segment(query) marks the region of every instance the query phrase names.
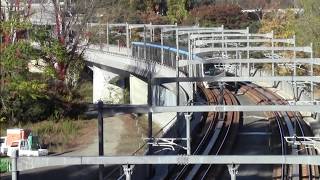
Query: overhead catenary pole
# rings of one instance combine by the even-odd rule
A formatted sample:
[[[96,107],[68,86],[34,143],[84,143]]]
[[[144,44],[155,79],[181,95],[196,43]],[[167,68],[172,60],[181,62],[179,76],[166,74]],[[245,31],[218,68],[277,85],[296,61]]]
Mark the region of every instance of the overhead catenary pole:
[[[164,46],[163,37],[163,30],[161,27],[161,32],[160,36],[161,40],[161,63],[163,66],[164,62],[164,51],[163,44]]]
[[[152,155],[153,154],[152,141],[153,134],[152,129],[152,112],[149,111],[148,114],[148,151],[148,155]],[[147,99],[148,107],[152,107],[153,103],[153,85],[151,81],[152,81],[152,73],[153,69],[149,69],[148,80],[148,97]],[[145,24],[144,27],[144,59],[147,60],[146,43],[146,33],[147,29]],[[152,171],[152,167],[153,166],[149,165],[147,167],[147,176],[150,177],[151,177]],[[149,56],[148,58],[150,58]]]
[[[249,38],[249,33],[245,34],[248,36],[246,36],[248,41],[247,42],[247,59],[251,58],[250,57],[250,53],[249,49],[250,45],[249,41],[250,37]],[[250,63],[248,62],[247,64],[248,76],[250,76]]]
[[[234,76],[237,77],[238,76],[237,73],[238,73],[237,70],[237,66],[239,65],[235,64],[234,67]],[[237,82],[234,82],[235,88],[235,94],[237,91]],[[238,58],[239,54],[238,49],[236,52],[236,59],[239,59],[239,56]],[[236,43],[236,47],[238,47],[238,43]]]
[[[109,24],[108,21],[106,27],[107,25],[107,30],[106,28],[107,32],[107,52],[109,52]]]
[[[186,139],[187,143],[186,141],[187,147],[187,155],[191,155],[191,132],[190,130],[191,126],[190,122],[191,120],[191,116],[189,115],[185,115],[186,125]]]
[[[18,178],[19,174],[17,166],[18,166],[17,161],[18,156],[18,152],[17,150],[13,150],[13,152],[11,158],[11,176],[12,180],[16,180],[20,179]]]
[[[126,180],[131,180],[131,176],[133,172],[133,166],[135,165],[122,165],[124,173],[126,177]]]
[[[127,56],[129,56],[130,51],[129,47],[130,49],[130,43],[129,30],[129,26],[127,22],[126,24],[126,44],[127,52]]]
[[[294,91],[296,92],[293,92],[295,97],[298,98],[299,96],[298,88],[297,83],[295,80],[294,84],[291,85],[294,87]],[[294,62],[293,67],[293,76],[297,76],[297,69],[296,65],[297,66],[296,62]],[[293,39],[294,39],[293,46],[296,47],[296,37],[294,34]],[[294,50],[293,53],[293,58],[296,59],[296,50]],[[296,102],[298,99],[295,99]]]
[[[271,54],[271,58],[274,59],[274,54],[275,56],[274,52],[274,48],[273,50],[274,46],[274,37],[273,39],[274,35],[273,37],[274,32],[272,31],[271,30],[272,38],[271,44],[272,42],[271,46],[272,46]],[[272,76],[275,76],[275,65],[276,64],[272,63]],[[276,85],[276,82],[273,82],[273,87],[277,86]]]
[[[310,84],[311,82],[311,88],[310,86],[311,90],[311,101],[314,101],[315,100],[314,95],[314,82],[311,80]],[[312,64],[311,62],[310,67],[310,73],[313,78],[314,75],[313,62]],[[312,62],[313,60],[313,43],[310,44],[311,48],[311,51],[310,56]]]
[[[99,143],[98,148],[99,156],[104,156],[104,146],[103,129],[103,101],[99,100],[97,105],[98,113],[98,133]],[[99,165],[99,180],[103,180],[103,173],[104,165]]]
[[[191,155],[191,145],[190,140],[191,142],[190,124],[190,120],[189,118],[185,116],[186,124],[186,132],[187,150],[187,155]],[[177,27],[176,32],[176,77],[179,78],[179,61],[180,57],[179,56],[179,30]],[[180,85],[178,81],[176,84],[176,92],[177,90],[176,97],[176,105],[179,106],[180,104],[180,89],[179,87]],[[180,117],[180,113],[177,112],[177,120]]]
[[[227,165],[229,173],[231,177],[231,180],[236,180],[236,176],[238,172],[238,169],[239,165],[232,164],[228,164],[230,165]]]
[[[150,21],[150,30],[149,28],[150,36],[150,42],[153,42],[153,32],[152,23]]]
[[[175,66],[176,72],[176,77],[179,78],[179,31],[177,27],[176,32],[176,64],[175,62],[176,68]],[[176,101],[176,105],[179,106],[180,102],[180,95],[179,86],[179,82],[177,82],[176,85],[176,96],[177,94]]]
[[[101,51],[103,50],[102,35],[102,30],[101,21],[99,21],[98,35],[99,37],[99,47]]]
[[[150,144],[149,142],[149,146],[148,148],[149,154],[152,154],[152,147],[151,140],[153,135],[152,134],[152,112],[148,112],[148,137]],[[148,105],[150,107],[152,107],[153,103],[153,86],[151,82],[152,78],[152,72],[150,72],[148,76]]]
[[[144,39],[143,37],[144,43],[144,60],[148,59],[147,58],[146,44],[146,31],[147,29],[145,24],[144,27]]]
[[[190,63],[191,59],[191,55],[192,57],[191,52],[191,47],[190,36],[190,32],[188,32],[188,60]],[[191,75],[191,65],[188,65],[187,69],[188,67],[188,77],[192,76]]]
[[[191,62],[195,59],[192,58],[194,58],[193,55],[193,49],[195,45],[195,41],[191,41],[193,40],[190,38],[190,56],[191,54],[190,58],[190,62]],[[192,77],[195,77],[196,75],[196,68],[197,66],[193,64],[189,66],[191,66],[191,71]],[[193,86],[193,94],[195,97],[195,94],[197,91],[196,83],[194,81]],[[189,36],[191,37],[191,35]]]
[[[224,34],[225,29],[223,24],[222,26],[222,34],[221,38],[223,42],[222,45],[223,48],[225,48],[224,53],[225,58],[228,58],[228,51],[226,49],[228,46],[226,42],[223,41],[227,38],[224,36],[225,32]]]
[[[297,70],[296,66],[297,66],[296,62],[294,62],[294,74],[292,75],[296,76],[297,75],[297,71],[295,70]],[[296,35],[294,35],[293,38],[293,46],[296,47]],[[294,49],[293,54],[293,58],[296,59],[296,49]]]

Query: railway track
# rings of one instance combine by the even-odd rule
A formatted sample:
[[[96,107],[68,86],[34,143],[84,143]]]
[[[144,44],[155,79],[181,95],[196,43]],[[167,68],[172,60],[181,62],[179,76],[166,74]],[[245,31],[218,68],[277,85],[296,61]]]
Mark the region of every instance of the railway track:
[[[227,112],[225,113],[209,112],[204,114],[205,121],[202,125],[202,129],[195,137],[193,136],[194,141],[193,143],[192,154],[212,155],[225,154],[230,153],[232,145],[234,144],[239,126],[240,118],[241,114],[238,112]],[[295,135],[300,136],[308,136],[312,135],[311,130],[303,120],[300,113],[290,112],[270,112],[266,113],[270,121],[273,137],[272,145],[274,153],[284,155],[293,154],[314,155],[318,153],[313,149],[305,149],[305,147],[288,146],[284,138],[286,136],[291,136]],[[168,175],[166,179],[218,179],[225,167],[217,165],[186,165],[184,166],[177,166],[173,168],[172,172]],[[274,166],[273,179],[278,180],[294,179],[305,180],[311,180],[319,178],[319,167],[315,166],[301,165],[281,165],[279,166]],[[246,83],[242,83],[240,89],[248,95],[257,105],[262,104],[286,104],[287,102],[283,99],[269,90],[265,89],[254,84]],[[222,93],[217,89],[209,89],[199,86],[208,104],[221,104],[221,100],[225,105],[237,105],[238,102],[233,93],[225,88]]]
[[[312,134],[309,128],[303,120],[300,113],[292,112],[268,112],[267,115],[271,121],[272,129],[274,136],[278,138],[278,145],[275,145],[275,153],[277,153],[280,148],[280,153],[284,155],[287,154],[296,155],[300,154],[309,155],[316,154],[316,151],[313,149],[304,149],[304,147],[291,146],[289,147],[285,141],[284,137],[297,135],[298,136],[311,136]],[[288,179],[313,179],[319,177],[319,167],[304,165],[282,165],[280,166],[275,166],[274,168],[273,179],[277,179],[281,180]],[[286,100],[273,93],[269,90],[265,89],[253,84],[246,84],[242,83],[241,89],[248,94],[250,98],[258,104],[287,104]]]
[[[314,136],[310,128],[307,124],[303,119],[302,115],[298,112],[286,112],[287,116],[290,118],[291,122],[295,124],[295,127],[296,135],[301,137],[308,136]],[[299,175],[299,179],[306,179],[310,180],[315,179],[319,179],[319,168],[318,166],[304,165],[299,165],[299,170],[300,174]],[[317,151],[313,148],[314,149],[308,149],[304,146],[297,147],[293,146],[293,151],[296,151],[297,154],[306,155],[316,155]],[[282,104],[288,104],[287,101],[283,100],[279,95],[275,94],[274,93],[275,98],[281,99],[282,100]]]
[[[225,127],[222,131],[221,138],[219,139],[217,143],[217,147],[213,148],[209,154],[215,155],[222,154],[229,154],[236,139],[239,127],[240,121],[240,112],[228,112],[226,113],[225,114],[226,118],[225,123]],[[206,165],[205,167],[204,165],[202,172],[201,171],[197,174],[196,178],[201,179],[207,179],[209,176],[209,179],[215,178],[218,179],[222,172],[225,167],[220,165],[221,166]],[[239,104],[236,98],[232,92],[227,89],[224,89],[224,96],[225,104],[228,105],[237,105]],[[216,89],[212,91],[217,93],[218,93]]]
[[[282,120],[281,113],[277,112],[267,112],[266,114],[269,120],[270,120],[272,135],[272,141],[271,145],[274,152],[273,153],[277,154],[281,154],[283,155],[288,154],[288,147],[284,139],[285,136],[288,136],[288,130],[285,124]],[[262,104],[271,104],[275,103],[270,98],[269,96],[271,95],[266,92],[262,92],[260,88],[258,86],[251,84],[242,83],[241,86],[240,90],[241,90],[247,94],[249,98],[251,98],[257,105]],[[276,179],[281,179],[283,180],[287,178],[288,171],[288,167],[286,165],[282,165],[280,166],[276,166],[274,167],[273,178]]]
[[[202,136],[200,143],[198,144],[192,154],[200,154],[204,155],[215,154],[215,155],[222,154],[228,154],[235,140],[239,125],[240,117],[240,113],[238,112],[216,113],[218,112],[207,112],[207,127],[204,128],[205,132]],[[208,177],[219,176],[220,173],[222,173],[223,167],[218,165],[214,166],[210,165],[185,165],[182,169],[178,170],[177,174],[174,175],[174,178],[170,177],[167,179],[204,179]],[[207,100],[208,104],[216,104],[237,105],[238,102],[234,95],[227,88],[222,91],[215,89],[207,89],[202,86],[199,86],[203,95]]]

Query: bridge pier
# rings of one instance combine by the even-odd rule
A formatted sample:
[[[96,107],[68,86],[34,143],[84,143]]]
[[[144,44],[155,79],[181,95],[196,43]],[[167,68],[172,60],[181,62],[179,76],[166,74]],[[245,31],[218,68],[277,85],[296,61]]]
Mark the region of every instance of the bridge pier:
[[[94,66],[92,69],[93,71],[93,103],[95,103],[101,100],[102,101],[110,103],[119,103],[123,101],[124,99],[124,89],[125,85],[124,80],[118,79],[117,80],[118,74],[112,73]]]
[[[315,115],[316,117],[314,118],[318,121],[316,122],[320,122],[320,113],[316,113]]]

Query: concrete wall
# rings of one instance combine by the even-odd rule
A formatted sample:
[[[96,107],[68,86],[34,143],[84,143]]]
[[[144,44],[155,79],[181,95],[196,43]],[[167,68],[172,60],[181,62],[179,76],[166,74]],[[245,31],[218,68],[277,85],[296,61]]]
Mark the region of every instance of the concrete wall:
[[[276,92],[277,93],[284,98],[289,100],[293,100],[294,98],[294,91],[296,94],[296,91],[292,85],[292,83],[290,82],[280,82],[280,84],[275,88]],[[272,74],[270,70],[263,70],[259,69],[255,75],[255,77],[259,77],[272,76]],[[310,92],[308,92],[304,91],[301,95],[301,101],[310,101],[311,99]],[[273,82],[253,82],[261,86],[266,87],[271,87],[273,86]],[[247,66],[243,66],[242,69],[242,75],[244,76],[248,76],[248,71],[249,73]],[[299,88],[298,91],[299,93],[301,90],[301,88]],[[252,74],[254,71],[255,70],[251,70]]]
[[[130,104],[147,104],[148,86],[146,82],[145,82],[133,75],[130,75]],[[158,87],[154,87],[154,97],[155,97],[154,101],[154,105],[165,106],[172,106],[176,105],[176,97],[175,92],[173,92],[161,86],[156,86]]]
[[[148,92],[148,90],[147,83],[145,82],[133,75],[130,75],[130,104],[147,104]],[[166,106],[172,106],[176,104],[176,98],[175,94],[171,91],[162,87],[158,88],[158,87],[154,89],[154,93],[158,95],[156,97],[155,95],[154,103],[155,105]],[[161,127],[167,126],[165,127],[163,131],[166,132],[175,121],[176,120],[170,121],[175,118],[176,114],[177,113],[153,113],[153,121]],[[169,125],[168,123],[171,121]]]
[[[135,76],[134,75],[130,75],[129,79],[130,85],[130,104],[137,104],[135,105],[143,104],[147,104],[148,92],[148,90],[147,83],[146,83]]]

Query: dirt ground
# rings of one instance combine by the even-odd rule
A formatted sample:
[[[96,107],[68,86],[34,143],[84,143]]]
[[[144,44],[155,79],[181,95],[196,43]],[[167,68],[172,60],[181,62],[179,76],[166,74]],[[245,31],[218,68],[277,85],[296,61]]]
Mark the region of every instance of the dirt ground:
[[[147,120],[145,116],[140,117],[136,117],[132,115],[119,115],[119,116],[104,118],[104,155],[130,155],[134,152],[140,147],[144,144],[144,140],[142,139],[146,137],[147,129]],[[82,145],[72,149],[74,150],[60,155],[65,156],[91,156],[98,155],[98,141],[97,120],[91,120],[95,122],[90,124],[81,134],[85,134],[81,136]],[[154,132],[159,129],[155,124]],[[139,153],[143,153],[143,148]]]

